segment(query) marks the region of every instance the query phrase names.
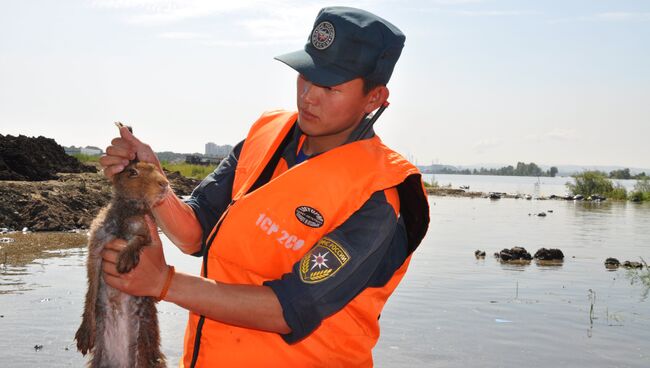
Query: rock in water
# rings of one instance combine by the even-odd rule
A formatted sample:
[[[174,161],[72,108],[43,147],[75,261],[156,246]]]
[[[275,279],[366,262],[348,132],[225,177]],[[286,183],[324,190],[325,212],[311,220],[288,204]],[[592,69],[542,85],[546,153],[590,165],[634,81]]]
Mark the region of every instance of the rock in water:
[[[564,259],[564,257],[563,252],[559,249],[551,249],[541,248],[535,253],[534,257],[535,259],[549,261],[560,261]]]
[[[527,252],[525,248],[521,247],[514,247],[510,249],[503,249],[499,254],[499,259],[503,262],[515,262],[528,263],[532,258],[529,252]]]
[[[617,269],[620,265],[620,263],[618,259],[609,257],[611,258],[607,258],[604,263],[606,268],[609,269]]]
[[[626,261],[623,263],[623,267],[628,268],[643,268],[643,266],[640,262]]]

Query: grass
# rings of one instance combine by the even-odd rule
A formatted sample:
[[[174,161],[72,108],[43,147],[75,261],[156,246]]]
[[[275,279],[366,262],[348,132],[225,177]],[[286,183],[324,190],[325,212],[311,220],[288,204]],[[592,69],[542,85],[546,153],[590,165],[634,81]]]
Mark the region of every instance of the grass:
[[[185,177],[193,178],[198,179],[202,179],[214,171],[217,165],[210,165],[206,166],[184,163],[171,163],[164,161],[161,164],[163,168],[169,171],[178,171]]]
[[[207,166],[184,163],[171,163],[166,161],[162,161],[160,166],[169,171],[178,171],[185,177],[199,179],[203,179],[209,174],[213,172],[217,165],[211,165]],[[72,156],[76,158],[83,163],[95,163],[99,161],[100,156],[96,156],[81,154],[73,154]]]
[[[101,156],[97,155],[87,155],[79,153],[77,153],[77,154],[70,155],[74,157],[78,160],[83,163],[94,162],[98,162]]]

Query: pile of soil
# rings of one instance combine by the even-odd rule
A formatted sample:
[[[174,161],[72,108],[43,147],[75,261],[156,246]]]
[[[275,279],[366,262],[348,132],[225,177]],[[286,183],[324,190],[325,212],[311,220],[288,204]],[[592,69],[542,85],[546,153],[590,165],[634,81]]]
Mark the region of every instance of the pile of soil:
[[[9,135],[5,136],[0,134],[0,180],[33,181],[41,181],[58,179],[57,173],[73,173],[98,172],[95,167],[81,164],[77,159],[66,154],[63,147],[56,143],[54,139],[43,137],[27,137],[23,135],[16,137]]]
[[[99,171],[97,163],[92,166],[83,165],[75,158],[65,154],[64,149],[53,140],[45,137],[31,138],[23,136],[16,137],[0,135],[0,227],[12,230],[21,230],[27,228],[31,231],[64,231],[78,229],[87,229],[99,210],[109,202],[111,194],[111,183]],[[180,196],[188,196],[201,181],[183,177],[180,173],[165,171],[174,192]]]
[[[76,229],[87,229],[99,210],[109,202],[111,194],[111,183],[101,173],[58,173],[59,179],[35,182],[25,181],[0,181],[0,228],[7,228],[13,230],[20,230],[26,227],[32,231],[64,231]],[[182,196],[189,195],[198,184],[200,180],[184,178],[178,172],[168,172],[167,174],[172,188],[177,195]]]

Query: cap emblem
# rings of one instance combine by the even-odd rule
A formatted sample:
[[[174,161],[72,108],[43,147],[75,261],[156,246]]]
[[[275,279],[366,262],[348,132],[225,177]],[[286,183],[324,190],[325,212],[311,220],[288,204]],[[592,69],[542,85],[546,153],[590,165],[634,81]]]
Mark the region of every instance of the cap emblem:
[[[333,43],[335,36],[335,30],[333,24],[327,21],[323,21],[316,26],[313,31],[311,37],[311,42],[314,47],[319,50],[323,50],[329,47]]]

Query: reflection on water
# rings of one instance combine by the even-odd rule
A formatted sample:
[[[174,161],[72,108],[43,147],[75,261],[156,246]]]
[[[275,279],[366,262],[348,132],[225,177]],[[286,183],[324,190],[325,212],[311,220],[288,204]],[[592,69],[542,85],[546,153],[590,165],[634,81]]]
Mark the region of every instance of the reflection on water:
[[[547,367],[551,366],[574,367],[650,367],[648,343],[650,336],[649,279],[647,285],[643,280],[648,271],[606,270],[603,263],[609,256],[638,262],[640,256],[650,260],[650,204],[604,202],[599,204],[557,201],[498,200],[430,197],[432,222],[429,233],[413,258],[409,271],[381,315],[382,335],[374,352],[376,367]],[[86,287],[85,270],[85,248],[78,246],[49,246],[40,240],[43,251],[30,250],[26,256],[9,253],[8,261],[0,264],[0,352],[0,361],[20,367],[45,366],[49,367],[82,366],[85,361],[77,351],[72,339],[80,321]],[[169,303],[159,303],[159,311],[163,349],[173,367],[180,357],[187,312]],[[493,258],[493,252],[520,245],[532,253],[541,248],[560,248],[566,257],[562,264],[544,266],[534,261],[527,265],[502,264]],[[201,260],[183,255],[165,240],[166,259],[182,271],[198,273]],[[486,250],[486,259],[475,259],[475,249]],[[1,244],[0,262],[4,259],[3,252],[16,244]],[[527,215],[549,211],[545,218]]]

